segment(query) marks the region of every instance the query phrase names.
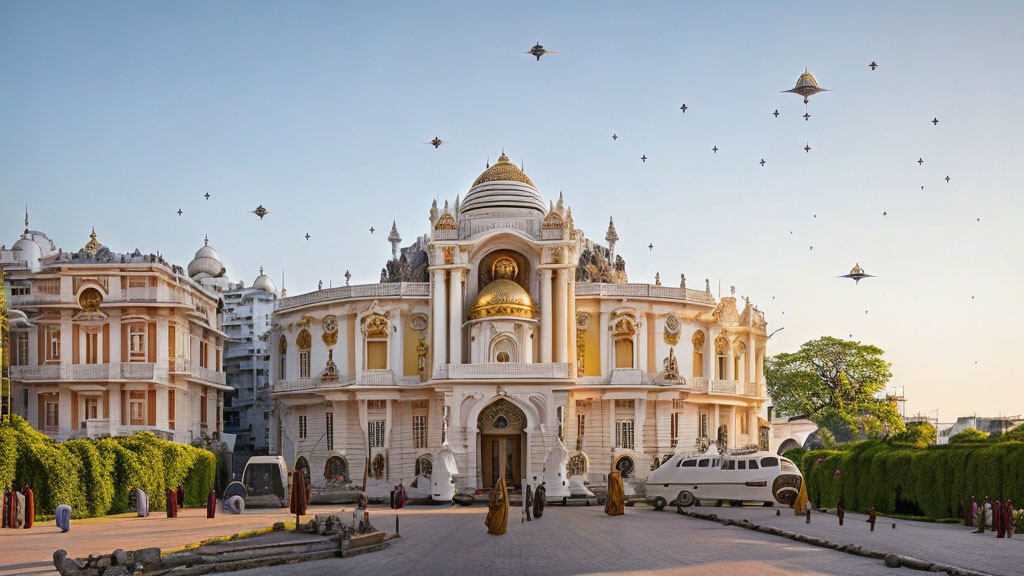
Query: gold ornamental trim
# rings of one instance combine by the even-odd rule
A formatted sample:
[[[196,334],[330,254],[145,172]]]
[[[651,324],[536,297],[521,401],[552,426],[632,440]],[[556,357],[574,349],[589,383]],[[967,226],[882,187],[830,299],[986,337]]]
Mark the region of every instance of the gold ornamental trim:
[[[496,181],[517,181],[528,185],[534,187],[533,183],[528,176],[512,163],[503,152],[496,163],[484,171],[473,183],[473,187],[487,182]]]

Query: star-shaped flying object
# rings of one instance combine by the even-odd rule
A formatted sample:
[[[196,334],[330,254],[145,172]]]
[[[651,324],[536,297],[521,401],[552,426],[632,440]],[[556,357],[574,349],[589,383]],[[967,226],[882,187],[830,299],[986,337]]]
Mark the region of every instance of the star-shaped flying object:
[[[809,118],[812,116],[807,112],[805,112],[805,114],[803,116],[805,120],[805,121],[809,121]]]
[[[882,212],[883,217],[886,217],[887,215],[887,211],[883,211],[883,214]]]
[[[654,243],[650,243],[648,247],[650,249],[648,250],[653,250],[654,245],[652,244]]]
[[[612,136],[613,141],[617,140],[618,137],[614,132]]]
[[[718,149],[717,146],[714,146],[712,149],[713,153],[717,154]]]
[[[307,232],[304,237],[308,241],[311,237],[311,235]]]
[[[435,149],[439,148],[442,145],[448,143],[435,136],[433,139],[425,143],[434,146]]]
[[[939,123],[939,119],[938,121],[937,117],[934,117],[932,123],[934,124],[932,125],[937,125]]]
[[[208,192],[204,194],[204,198],[208,201],[211,196]]]
[[[647,159],[646,155],[643,155],[641,158],[642,162],[644,162],[645,163]]]
[[[525,54],[532,55],[536,57],[537,61],[539,61],[541,57],[546,54],[558,53],[557,51],[547,50],[538,42],[528,51],[523,53]]]
[[[950,176],[947,175],[945,179],[947,183],[949,183],[951,179]]]
[[[858,262],[851,270],[849,274],[845,275],[839,276],[839,278],[847,278],[854,279],[856,284],[859,284],[859,280],[869,277],[875,277],[872,275],[866,274],[864,270],[859,266]]]
[[[684,114],[688,108],[689,108],[687,104],[683,103],[680,108],[680,111],[681,109]]]
[[[371,234],[371,235],[375,232],[375,228],[371,226],[369,229],[369,231]]]
[[[812,149],[811,148],[809,145],[809,143],[808,142],[803,149],[804,149],[806,153],[810,153],[808,152]]]
[[[916,162],[920,165],[918,166],[923,165],[923,158],[919,158],[920,159]]]
[[[762,158],[759,163],[763,168],[766,163],[766,161]]]
[[[878,64],[874,61],[872,61],[868,66],[874,71],[878,66]]]
[[[177,211],[178,216],[181,216],[183,212],[180,208]]]
[[[777,118],[780,114],[777,108],[772,114],[773,114],[773,116]]]
[[[256,209],[250,212],[256,215],[262,220],[265,216],[272,213],[272,212],[268,210],[264,207],[262,205],[258,205]]]

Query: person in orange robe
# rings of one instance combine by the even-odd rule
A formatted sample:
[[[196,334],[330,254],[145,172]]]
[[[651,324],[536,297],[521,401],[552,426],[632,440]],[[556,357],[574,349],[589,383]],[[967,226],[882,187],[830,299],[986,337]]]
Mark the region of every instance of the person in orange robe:
[[[26,484],[24,489],[25,505],[25,521],[24,528],[28,529],[33,526],[35,513],[34,506],[34,494],[30,487]]]
[[[620,471],[614,470],[608,477],[607,493],[605,509],[605,513],[610,516],[624,515],[624,504],[625,498],[623,481]]]
[[[808,503],[808,497],[806,489],[805,482],[801,482],[801,486],[797,497],[794,501],[792,505],[797,516],[806,515],[806,507]]]
[[[507,526],[509,509],[508,492],[504,478],[500,478],[490,496],[488,504],[488,511],[485,520],[489,533],[493,535],[501,535],[506,532]]]

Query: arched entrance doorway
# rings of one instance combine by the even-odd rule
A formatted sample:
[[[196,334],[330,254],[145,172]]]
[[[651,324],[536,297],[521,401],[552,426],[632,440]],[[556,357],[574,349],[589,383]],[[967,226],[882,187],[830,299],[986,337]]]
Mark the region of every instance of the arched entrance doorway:
[[[480,432],[481,480],[485,488],[493,487],[499,478],[504,477],[509,488],[518,486],[524,472],[523,459],[525,440],[526,417],[522,410],[506,399],[501,398],[484,408],[478,418],[478,428]]]

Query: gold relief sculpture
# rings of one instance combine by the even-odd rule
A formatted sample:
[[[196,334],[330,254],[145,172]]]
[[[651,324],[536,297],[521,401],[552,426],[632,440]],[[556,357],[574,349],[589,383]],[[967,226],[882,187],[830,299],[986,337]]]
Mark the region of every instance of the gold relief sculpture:
[[[326,332],[322,334],[322,339],[324,343],[328,348],[332,347],[336,345],[338,340],[338,331],[327,333]]]
[[[86,288],[79,297],[79,303],[82,309],[87,312],[97,312],[103,300],[102,294],[96,288]]]
[[[296,339],[296,344],[297,348],[301,351],[306,351],[310,350],[311,346],[311,336],[308,330],[302,329],[299,333]]]
[[[515,272],[511,279],[528,291],[529,289],[529,281],[531,269],[529,261],[526,257],[519,253],[512,250],[501,249],[487,254],[479,261],[478,268],[478,286],[486,286],[498,278],[494,273],[494,265],[496,261],[505,258],[511,259],[515,266]]]
[[[739,356],[745,353],[746,345],[742,341],[738,341],[733,345],[734,355]]]
[[[612,323],[611,330],[616,335],[633,335],[637,333],[637,321],[634,314],[627,312],[618,316]]]
[[[697,330],[693,335],[691,339],[693,346],[695,352],[702,352],[705,342],[705,335],[703,331]]]
[[[320,380],[330,382],[337,381],[338,377],[338,370],[336,365],[333,360],[333,348],[328,350],[329,355],[323,375],[322,375]]]
[[[681,330],[681,321],[673,312],[665,319],[664,338],[665,343],[671,346],[678,344]]]
[[[369,338],[386,338],[388,335],[389,321],[386,315],[375,313],[363,318],[361,327],[364,335]]]
[[[734,326],[739,325],[739,313],[736,307],[736,301],[735,297],[723,297],[712,312],[713,317],[722,324],[728,326]]]
[[[72,291],[77,292],[83,285],[90,284],[95,284],[102,287],[103,291],[109,293],[108,278],[104,276],[74,276],[72,279]],[[59,292],[59,283],[56,288]]]
[[[568,477],[585,475],[588,471],[588,457],[582,452],[576,452],[568,458],[566,469]]]
[[[674,348],[670,348],[670,353],[668,357],[664,359],[663,363],[665,370],[664,380],[668,382],[676,382],[680,381],[680,378],[677,361],[674,354]]]
[[[428,318],[425,314],[419,313],[410,315],[409,325],[411,329],[418,331],[422,331],[426,329],[428,325]]]
[[[279,354],[283,356],[287,353],[288,346],[286,337],[282,334],[279,338],[278,348],[279,350]]]
[[[523,430],[526,425],[525,415],[520,409],[511,402],[502,397],[485,408],[481,413],[479,417],[481,432],[502,431],[506,432],[519,431]]]
[[[429,350],[429,346],[423,335],[420,335],[416,348],[417,356],[417,368],[421,381],[427,381],[427,370],[426,366],[427,356]]]
[[[438,231],[447,230],[457,230],[457,224],[453,215],[446,210],[438,219],[434,229]]]
[[[97,236],[94,227],[90,235],[90,239],[82,249],[85,254],[91,257],[95,256],[98,251],[101,247],[101,245],[97,240]]]
[[[443,248],[443,254],[444,264],[449,265],[454,264],[454,247],[449,246]]]
[[[576,345],[577,353],[577,377],[583,377],[585,374],[585,348],[586,350],[585,340],[582,333],[578,333]]]
[[[551,210],[542,222],[542,229],[559,229],[564,228],[565,222],[561,215],[556,210]]]
[[[591,318],[589,313],[581,311],[576,313],[576,324],[578,332],[585,332],[589,327]]]
[[[716,355],[726,355],[729,345],[727,338],[721,333],[715,340],[715,347]]]

